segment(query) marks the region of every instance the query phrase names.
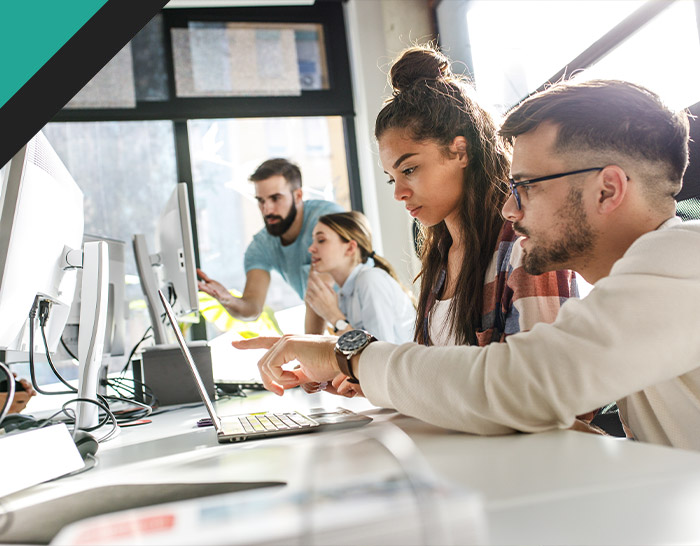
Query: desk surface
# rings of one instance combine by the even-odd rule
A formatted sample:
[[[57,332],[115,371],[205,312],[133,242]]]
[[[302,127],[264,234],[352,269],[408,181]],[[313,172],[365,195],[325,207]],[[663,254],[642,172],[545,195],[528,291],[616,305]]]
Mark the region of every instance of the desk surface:
[[[254,393],[245,399],[232,399],[217,403],[221,414],[268,410],[346,407],[372,416],[376,421],[364,428],[371,430],[390,422],[408,434],[435,474],[450,482],[479,492],[485,506],[490,542],[496,544],[621,544],[700,543],[700,453],[692,452],[569,431],[490,437],[480,437],[446,431],[390,411],[375,408],[363,399],[348,400],[323,393],[311,396],[295,389],[281,398],[267,393]],[[210,483],[293,482],[299,479],[299,461],[304,449],[322,444],[330,449],[350,431],[272,438],[236,444],[218,445],[213,428],[196,428],[196,420],[206,414],[203,406],[181,409],[153,416],[153,424],[123,429],[118,437],[100,446],[98,467],[83,474],[35,487],[2,500],[5,510],[19,510],[87,488],[128,483]],[[346,475],[367,471],[377,460],[376,449],[345,456],[334,450],[332,459]]]

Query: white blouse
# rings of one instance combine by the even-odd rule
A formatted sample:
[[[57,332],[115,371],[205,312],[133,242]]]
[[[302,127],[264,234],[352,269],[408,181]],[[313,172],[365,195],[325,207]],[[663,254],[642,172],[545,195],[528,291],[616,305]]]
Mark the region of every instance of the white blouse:
[[[415,323],[416,312],[410,299],[396,280],[383,270],[374,266],[374,261],[370,257],[366,263],[358,264],[353,270],[339,292],[339,307],[350,324],[355,328],[363,329],[374,335],[379,340],[399,344],[412,341]]]

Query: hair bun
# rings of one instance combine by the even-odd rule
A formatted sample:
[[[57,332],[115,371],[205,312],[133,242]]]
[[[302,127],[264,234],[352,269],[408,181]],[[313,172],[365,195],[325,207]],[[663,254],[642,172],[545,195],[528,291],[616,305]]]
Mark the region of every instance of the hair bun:
[[[395,92],[401,92],[409,88],[418,81],[448,79],[453,76],[449,59],[437,50],[429,46],[417,46],[406,49],[394,63],[389,74],[390,82]]]

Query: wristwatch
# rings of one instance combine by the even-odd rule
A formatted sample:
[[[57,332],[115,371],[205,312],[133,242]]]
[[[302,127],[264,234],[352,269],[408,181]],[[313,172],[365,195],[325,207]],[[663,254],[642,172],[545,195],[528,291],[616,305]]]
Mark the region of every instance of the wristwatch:
[[[334,325],[334,333],[336,333],[339,331],[346,329],[349,325],[349,324],[344,318],[336,321]]]
[[[376,341],[376,338],[364,330],[355,329],[344,333],[339,337],[335,347],[335,353],[340,371],[349,378],[349,382],[357,384],[359,381],[353,373],[351,365],[351,358],[364,350],[371,342]]]

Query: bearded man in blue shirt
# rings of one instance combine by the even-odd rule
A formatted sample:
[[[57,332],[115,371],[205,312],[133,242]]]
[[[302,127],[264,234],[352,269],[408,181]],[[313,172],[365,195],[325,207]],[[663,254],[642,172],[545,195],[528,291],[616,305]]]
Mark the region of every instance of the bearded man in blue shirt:
[[[284,279],[303,300],[312,259],[307,249],[312,241],[312,231],[320,216],[343,211],[339,205],[330,201],[302,199],[302,179],[299,167],[285,159],[275,158],[263,162],[249,178],[255,185],[255,196],[265,223],[265,228],[255,234],[245,253],[244,264],[246,283],[241,297],[234,296],[219,282],[209,277],[199,269],[199,289],[217,299],[233,317],[243,320],[254,320],[261,314],[270,284],[272,270],[278,271]],[[321,333],[324,325],[323,320],[307,307],[305,326],[306,333]]]

